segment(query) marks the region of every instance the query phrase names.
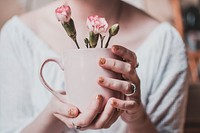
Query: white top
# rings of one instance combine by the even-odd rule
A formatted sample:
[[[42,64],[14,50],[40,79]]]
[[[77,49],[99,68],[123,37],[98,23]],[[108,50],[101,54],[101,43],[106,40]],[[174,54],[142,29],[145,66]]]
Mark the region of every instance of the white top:
[[[6,23],[1,32],[0,39],[0,133],[17,133],[37,117],[38,114],[42,111],[49,101],[51,97],[51,93],[44,88],[39,79],[39,69],[41,64],[45,58],[58,56],[54,52],[27,27],[19,18],[15,16]],[[144,43],[135,51],[140,65],[137,71],[141,81],[141,94],[142,102],[153,123],[161,133],[182,133],[183,131],[185,109],[187,98],[187,89],[186,85],[187,69],[187,61],[184,44],[176,30],[169,23],[161,23],[158,27],[153,30]],[[47,64],[44,74],[48,82],[57,89],[63,88],[63,75],[58,66],[53,64],[50,68]],[[99,130],[83,131],[89,133],[125,133],[126,129],[126,125],[120,118],[109,129]],[[66,133],[71,133],[80,132],[72,129],[66,129]]]

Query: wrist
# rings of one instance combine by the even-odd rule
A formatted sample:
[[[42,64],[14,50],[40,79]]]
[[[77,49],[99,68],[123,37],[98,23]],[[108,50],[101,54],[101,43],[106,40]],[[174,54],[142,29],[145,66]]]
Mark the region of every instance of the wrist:
[[[53,114],[56,113],[55,108],[56,104],[53,103],[56,101],[50,101],[50,103],[49,103],[41,114],[43,117],[47,118],[50,122],[55,124],[58,123],[62,123],[59,119],[54,116]]]
[[[64,131],[65,125],[59,120],[54,116],[53,117],[53,112],[51,111],[54,111],[50,108],[49,104],[36,118],[35,120],[25,127],[22,131],[22,133],[34,133],[32,132],[43,133],[47,132],[49,133],[60,132]]]
[[[144,111],[144,107],[141,105],[139,110],[134,114],[128,114],[129,116],[127,117],[131,118],[128,122],[127,120],[128,129],[128,133],[132,133],[134,131],[140,131],[143,127],[144,129],[144,124],[147,123],[148,119],[148,117],[145,110]]]
[[[145,133],[149,132],[147,133],[157,133],[157,131],[155,127],[149,118],[143,106],[141,106],[141,109],[136,113],[138,114],[134,114],[132,115],[136,115],[132,121],[131,120],[128,124],[127,122],[128,127],[127,129],[127,133],[134,133],[136,132]]]

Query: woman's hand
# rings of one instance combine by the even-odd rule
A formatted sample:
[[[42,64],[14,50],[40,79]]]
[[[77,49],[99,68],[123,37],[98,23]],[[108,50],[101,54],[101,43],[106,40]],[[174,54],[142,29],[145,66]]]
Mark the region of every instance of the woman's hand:
[[[60,119],[62,119],[63,116],[65,118],[67,122],[65,123],[67,126],[71,126],[70,120],[73,118],[78,116],[79,115],[79,111],[78,108],[71,104],[66,102],[65,103],[54,96],[51,100],[46,108],[46,112],[49,112],[56,117]],[[66,95],[66,93],[67,92],[63,91],[58,92],[62,95]]]
[[[58,103],[50,105],[53,107],[55,106],[59,106],[62,105],[66,107],[59,107],[58,110],[59,108],[61,109],[56,112],[54,111],[53,113],[55,117],[56,117],[66,125],[70,128],[81,129],[83,130],[84,129],[80,127],[86,127],[92,123],[93,123],[95,119],[96,119],[99,114],[99,112],[103,109],[101,109],[103,102],[104,99],[103,98],[101,95],[96,95],[98,96],[94,97],[94,101],[93,99],[90,104],[87,108],[86,111],[81,113],[77,112],[78,110],[75,106],[68,104]],[[56,101],[59,102],[61,101]]]
[[[70,120],[71,119],[77,116],[78,116],[79,113],[77,108],[71,104],[62,102],[55,97],[54,96],[44,110],[40,113],[36,119],[24,128],[21,132],[24,133],[36,133],[34,132],[41,133],[48,133],[63,132],[66,127],[66,125],[71,125]],[[60,118],[62,119],[63,117],[68,121],[64,124],[58,119],[56,118]],[[62,95],[66,95],[65,92],[58,92]]]
[[[99,85],[112,90],[117,91],[122,93],[124,97],[123,99],[114,98],[110,98],[107,103],[102,113],[100,114],[98,113],[100,109],[99,108],[103,101],[103,97],[99,95],[92,101],[90,106],[88,106],[88,112],[83,112],[75,118],[71,119],[71,123],[64,117],[57,117],[65,123],[71,128],[75,128],[80,130],[93,129],[97,129],[108,128],[117,120],[120,115],[127,124],[131,125],[135,122],[142,122],[145,120],[144,113],[145,112],[141,105],[140,92],[140,80],[135,70],[138,66],[137,59],[135,53],[121,46],[116,45],[112,47],[112,52],[116,55],[122,58],[124,60],[119,60],[108,58],[101,58],[99,63],[102,68],[107,69],[122,75],[123,79],[116,79],[105,77],[100,77],[98,81]]]
[[[124,80],[121,80],[104,77],[100,77],[99,84],[104,87],[117,91],[121,92],[124,96],[124,100],[115,98],[111,98],[110,101],[111,104],[114,108],[122,110],[123,112],[121,115],[122,119],[127,123],[130,124],[134,121],[142,121],[141,118],[145,119],[144,111],[141,105],[140,92],[140,80],[136,72],[136,68],[137,68],[139,64],[138,65],[136,54],[128,49],[118,45],[114,45],[111,49],[113,53],[123,59],[122,60],[118,60],[107,58],[108,59],[103,58],[100,60],[100,64],[103,68],[108,69],[117,73],[121,74]]]

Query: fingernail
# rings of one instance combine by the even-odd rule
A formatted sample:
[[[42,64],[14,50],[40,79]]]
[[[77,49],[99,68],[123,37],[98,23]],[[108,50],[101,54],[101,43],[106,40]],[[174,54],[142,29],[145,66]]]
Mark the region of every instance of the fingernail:
[[[71,117],[75,117],[76,116],[75,109],[71,109],[68,111],[68,115]]]
[[[103,77],[99,77],[99,83],[103,83],[104,82],[104,78]]]
[[[99,64],[103,65],[104,64],[106,63],[106,59],[105,58],[101,58],[99,62]]]
[[[112,99],[111,104],[113,107],[117,107],[118,103],[116,101],[113,100]]]
[[[101,101],[103,100],[103,97],[101,95],[97,95],[96,98],[96,100]]]
[[[116,51],[120,50],[119,49],[119,46],[113,46],[113,50]]]

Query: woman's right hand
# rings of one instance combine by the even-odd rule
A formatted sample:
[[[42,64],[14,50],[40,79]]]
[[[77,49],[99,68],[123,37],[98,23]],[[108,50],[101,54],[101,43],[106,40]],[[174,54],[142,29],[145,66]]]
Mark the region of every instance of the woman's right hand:
[[[67,107],[64,107],[60,108],[59,113],[54,112],[53,115],[56,117],[66,125],[70,128],[80,129],[80,127],[75,124],[76,122],[77,121],[82,123],[83,124],[82,127],[85,124],[86,127],[89,124],[93,123],[93,122],[100,113],[98,112],[101,112],[101,109],[104,99],[102,95],[98,95],[94,97],[93,98],[93,99],[84,112],[80,113],[76,107],[70,104],[65,105]],[[55,104],[49,105],[52,106],[61,106],[65,104],[66,103],[57,103],[57,105]],[[66,112],[66,108],[68,110],[67,113],[67,114],[63,112]],[[57,109],[59,109],[58,107]],[[56,100],[55,101],[56,103]]]
[[[61,101],[57,98],[54,95],[46,108],[46,111],[50,112],[53,115],[57,118],[56,116],[60,115],[64,117],[65,117],[65,120],[66,118],[69,122],[64,123],[69,127],[71,126],[71,122],[70,124],[71,119],[77,117],[79,115],[79,111],[78,108],[71,104],[66,102]],[[58,92],[63,95],[66,95],[66,93],[67,92],[63,91]]]
[[[54,95],[46,107],[38,116],[38,117],[28,125],[20,132],[25,133],[36,133],[34,132],[41,133],[47,133],[63,132],[66,127],[66,124],[68,127],[72,127],[71,120],[79,115],[79,111],[78,108],[66,102],[62,102],[56,98]],[[55,116],[61,116],[66,120],[67,120],[64,124],[62,121]],[[61,95],[65,95],[67,94],[63,91],[61,92],[57,92],[60,93]]]

